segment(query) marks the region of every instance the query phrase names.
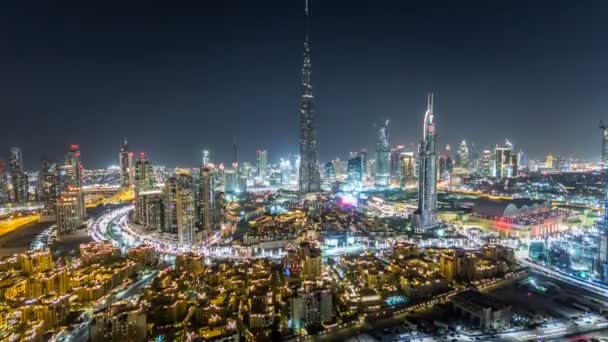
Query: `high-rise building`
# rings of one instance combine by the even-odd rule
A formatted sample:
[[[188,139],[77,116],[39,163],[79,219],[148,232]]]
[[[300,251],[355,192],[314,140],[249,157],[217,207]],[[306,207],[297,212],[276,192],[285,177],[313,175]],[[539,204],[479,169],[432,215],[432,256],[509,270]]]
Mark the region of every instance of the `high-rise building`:
[[[257,172],[259,178],[264,179],[267,177],[268,166],[267,163],[267,152],[266,150],[258,149],[257,152]]]
[[[452,160],[450,156],[450,146],[446,144],[446,148],[444,152],[445,153],[440,154],[439,159],[439,175],[441,179],[447,179],[452,172],[453,168],[453,164]]]
[[[73,168],[74,176],[69,179],[73,182],[70,185],[73,190],[78,192],[78,200],[80,212],[80,216],[83,221],[86,217],[86,209],[84,197],[84,193],[82,188],[83,174],[83,167],[80,158],[80,154],[81,156],[79,145],[75,144],[71,144],[69,149],[66,155],[65,161],[65,165],[71,165]]]
[[[121,146],[119,156],[119,162],[121,182],[121,186],[126,188],[134,185],[134,181],[133,154],[130,150],[126,137]]]
[[[332,161],[325,163],[325,177],[328,182],[334,182],[336,179],[336,172],[334,164]]]
[[[390,175],[390,155],[391,151],[389,142],[388,137],[388,125],[389,121],[387,120],[384,125],[381,126],[378,131],[378,136],[376,150],[376,160],[375,185],[378,186],[384,187],[389,185]]]
[[[493,172],[494,166],[494,157],[492,152],[488,149],[487,149],[483,151],[481,158],[481,168],[480,172],[482,176],[486,177],[490,177],[495,173]]]
[[[46,215],[54,215],[57,199],[57,195],[59,191],[58,186],[58,172],[56,163],[45,160],[42,163],[42,167],[38,177],[38,185],[40,201],[42,201],[44,205],[44,210]]]
[[[19,147],[14,147],[10,149],[9,160],[9,165],[12,188],[11,197],[12,201],[17,203],[21,203],[29,201],[28,188],[28,176],[24,171],[23,162],[23,158],[21,150]]]
[[[496,146],[495,151],[495,177],[500,178],[505,178],[516,177],[518,169],[517,162],[517,155],[513,153],[513,145],[507,139],[504,147]]]
[[[549,153],[546,158],[546,162],[545,164],[547,169],[553,169],[554,165],[553,164],[553,157],[551,153]]]
[[[164,191],[164,198],[165,222],[164,231],[171,233],[177,234],[179,245],[189,245],[196,242],[194,227],[195,217],[195,212],[193,186],[193,180],[191,175],[184,173],[179,173],[176,177],[172,177],[167,180]]]
[[[299,181],[299,191],[303,194],[320,191],[320,175],[318,167],[318,157],[314,107],[311,78],[311,73],[312,69],[311,64],[310,41],[310,23],[309,10],[307,1],[305,10],[306,24],[306,36],[304,44],[304,60],[302,70],[302,77],[300,115],[300,152]]]
[[[144,152],[141,152],[138,159],[135,163],[134,174],[134,185],[138,188],[142,189],[151,188],[155,186],[156,181],[153,167],[151,161],[146,157]]]
[[[208,166],[202,166],[200,170],[200,183],[199,214],[201,226],[204,233],[208,233],[212,230],[213,224],[213,201],[214,197],[213,176],[213,170]]]
[[[164,224],[163,192],[159,189],[140,189],[136,188],[135,207],[135,221],[148,229],[161,230]]]
[[[420,144],[418,157],[419,162],[418,208],[414,213],[412,217],[412,226],[417,231],[423,232],[438,226],[437,215],[437,195],[436,191],[437,185],[437,170],[436,166],[437,160],[437,152],[436,135],[433,108],[433,93],[428,94],[428,107],[425,115],[423,129],[423,137]]]
[[[390,159],[390,171],[391,183],[398,181],[402,176],[402,170],[403,166],[402,163],[402,154],[405,150],[403,145],[399,145],[392,149],[391,148]]]
[[[462,140],[458,151],[459,161],[459,162],[458,166],[467,170],[470,168],[470,156],[469,149],[465,140]]]
[[[353,184],[361,182],[363,177],[363,166],[362,159],[361,155],[355,154],[348,159],[348,181]]]
[[[413,152],[407,152],[403,151],[401,155],[402,175],[401,188],[407,188],[415,185],[416,179],[416,159]]]
[[[201,156],[202,166],[206,166],[210,164],[211,160],[210,159],[210,151],[206,149],[203,149],[201,152]]]

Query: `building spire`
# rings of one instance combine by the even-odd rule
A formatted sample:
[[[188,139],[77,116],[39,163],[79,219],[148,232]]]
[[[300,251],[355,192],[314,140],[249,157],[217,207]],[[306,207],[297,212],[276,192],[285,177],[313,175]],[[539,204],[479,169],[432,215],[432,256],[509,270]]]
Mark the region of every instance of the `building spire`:
[[[434,93],[430,92],[428,94],[428,105],[427,110],[431,113],[433,113],[433,94]]]

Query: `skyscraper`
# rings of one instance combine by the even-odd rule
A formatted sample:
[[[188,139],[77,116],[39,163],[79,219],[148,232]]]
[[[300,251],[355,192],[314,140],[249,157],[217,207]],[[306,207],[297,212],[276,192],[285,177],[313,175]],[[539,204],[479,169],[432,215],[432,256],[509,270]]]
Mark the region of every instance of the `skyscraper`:
[[[301,157],[299,172],[299,189],[302,194],[320,191],[320,174],[318,168],[318,157],[314,111],[311,77],[310,36],[310,22],[308,4],[307,0],[305,9],[306,25],[306,35],[304,45],[304,60],[302,70],[302,87],[300,114],[300,159]]]
[[[121,181],[121,186],[126,188],[134,185],[133,182],[134,175],[133,164],[133,153],[129,150],[129,146],[126,138],[125,138],[120,150],[119,157],[119,161]]]
[[[209,233],[212,228],[213,216],[212,218],[213,213],[212,208],[214,195],[213,192],[213,184],[212,180],[213,176],[213,172],[211,168],[207,166],[202,166],[200,170],[200,197],[199,201],[200,219],[201,227],[204,233]]]
[[[13,202],[19,203],[28,202],[28,178],[24,170],[22,153],[20,147],[14,147],[10,149],[9,160],[9,166],[12,188],[11,198]]]
[[[262,179],[265,179],[267,175],[267,151],[262,149],[258,149],[257,152],[257,172],[258,176]]]
[[[387,120],[384,125],[382,125],[378,131],[378,137],[376,149],[376,162],[375,185],[384,187],[389,185],[390,173],[390,164],[391,160],[390,158],[391,150],[390,145],[388,139],[388,125],[389,121]]]
[[[459,166],[465,169],[466,170],[468,170],[470,166],[470,155],[469,150],[467,144],[465,140],[462,140],[458,152],[459,162]]]
[[[54,215],[57,202],[58,184],[58,172],[56,163],[46,160],[42,161],[42,167],[38,177],[38,183],[39,199],[44,203],[44,215]]]
[[[438,226],[437,215],[437,195],[436,191],[437,183],[437,172],[436,168],[437,158],[437,151],[436,136],[433,109],[433,93],[428,94],[428,107],[425,115],[423,127],[423,136],[419,148],[419,175],[418,198],[418,208],[414,213],[412,217],[412,225],[415,230],[423,232]]]
[[[201,152],[202,166],[207,166],[210,162],[210,151],[206,149],[203,149]]]
[[[138,188],[150,188],[154,187],[156,181],[151,161],[146,157],[144,152],[141,152],[140,155],[135,164],[134,173],[134,185]]]
[[[79,145],[75,144],[71,144],[65,159],[65,165],[71,165],[74,171],[73,184],[71,184],[72,190],[77,192],[78,204],[80,212],[79,214],[81,219],[84,220],[86,217],[86,209],[84,197],[84,193],[82,188],[83,172],[83,167],[81,163],[80,156],[80,152]]]

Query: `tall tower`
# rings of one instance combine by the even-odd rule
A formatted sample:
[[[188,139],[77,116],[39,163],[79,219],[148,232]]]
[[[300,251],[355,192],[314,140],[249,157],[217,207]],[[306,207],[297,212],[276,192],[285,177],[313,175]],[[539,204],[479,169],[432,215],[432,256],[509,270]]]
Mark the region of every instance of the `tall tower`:
[[[438,226],[437,215],[437,195],[436,191],[437,183],[437,173],[436,169],[437,157],[437,151],[436,136],[433,109],[433,93],[428,94],[428,107],[425,115],[423,129],[423,137],[420,143],[419,150],[419,175],[418,198],[418,208],[414,213],[412,219],[412,225],[418,231],[423,232]]]
[[[378,137],[376,149],[376,163],[375,184],[376,186],[385,187],[389,185],[391,161],[391,149],[388,138],[388,125],[389,121],[387,120],[384,125],[382,125],[378,131]]]
[[[214,197],[213,176],[213,171],[211,167],[202,165],[200,171],[200,193],[199,204],[200,212],[199,214],[202,231],[206,234],[211,232],[213,225],[213,201]]]
[[[24,171],[22,151],[19,147],[14,147],[10,149],[9,160],[9,167],[11,179],[12,187],[12,197],[13,202],[22,203],[28,201],[28,179],[27,175]]]
[[[311,79],[311,73],[312,69],[311,65],[310,48],[310,23],[308,1],[306,1],[305,11],[306,23],[306,33],[304,47],[302,74],[301,99],[300,112],[300,154],[299,189],[302,194],[320,191],[320,174],[318,168],[318,156],[316,134],[314,119],[314,109]]]
[[[121,147],[119,155],[119,159],[121,182],[121,187],[127,188],[134,185],[133,182],[134,175],[133,160],[133,153],[130,151],[128,143],[126,138],[125,138]]]

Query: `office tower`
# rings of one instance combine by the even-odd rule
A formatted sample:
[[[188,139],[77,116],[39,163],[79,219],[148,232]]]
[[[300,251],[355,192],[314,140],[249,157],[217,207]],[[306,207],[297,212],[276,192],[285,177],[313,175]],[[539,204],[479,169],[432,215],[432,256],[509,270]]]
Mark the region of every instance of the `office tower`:
[[[439,159],[439,175],[441,179],[447,179],[451,173],[452,171],[452,161],[449,154],[450,150],[450,146],[448,144],[445,149],[444,153],[440,154]]]
[[[482,176],[486,177],[490,177],[494,174],[493,170],[494,162],[494,157],[491,151],[487,149],[483,151],[481,158],[481,168],[480,172]]]
[[[469,150],[467,144],[465,140],[462,140],[458,151],[459,161],[459,166],[467,170],[470,168],[470,155]]]
[[[419,162],[418,208],[414,213],[412,217],[412,225],[415,230],[422,232],[434,228],[438,226],[437,215],[437,195],[436,191],[437,183],[437,172],[436,168],[437,158],[437,153],[436,136],[433,109],[433,93],[428,94],[428,107],[425,115],[423,129],[423,137],[420,144],[418,156]]]
[[[214,197],[213,180],[213,171],[210,167],[206,166],[202,166],[200,170],[200,200],[199,198],[200,221],[203,232],[208,233],[212,230],[213,224],[213,201]]]
[[[194,204],[193,183],[192,177],[188,174],[182,173],[168,179],[165,185],[164,196],[165,224],[163,228],[164,231],[178,235],[178,241],[180,245],[188,245],[196,242],[194,230],[195,212]]]
[[[404,145],[399,145],[392,149],[391,148],[390,159],[390,173],[391,181],[399,180],[402,176],[401,171],[403,166],[401,163],[401,157],[404,150]]]
[[[300,111],[300,152],[299,181],[299,191],[303,194],[320,191],[320,174],[318,168],[318,157],[315,122],[315,117],[311,79],[311,73],[312,69],[311,64],[310,41],[310,21],[307,1],[305,10],[306,22],[306,36],[304,44],[304,60],[302,70],[301,102]]]
[[[239,181],[237,177],[237,174],[234,169],[225,169],[223,173],[224,177],[223,176],[224,191],[227,193],[231,193],[229,194],[236,193],[238,190],[238,185]]]
[[[378,186],[384,187],[389,185],[390,175],[390,161],[391,163],[390,155],[391,151],[389,142],[388,137],[388,125],[389,121],[387,120],[384,125],[381,126],[378,131],[378,136],[376,150],[376,162],[375,185]]]
[[[110,307],[94,313],[93,318],[89,327],[89,333],[91,342],[126,341],[139,342],[143,342],[147,340],[147,327],[145,306],[140,303],[121,301],[111,305]]]
[[[71,165],[73,168],[74,176],[69,179],[73,182],[70,185],[72,191],[78,192],[78,200],[80,212],[79,216],[80,216],[83,221],[86,217],[86,209],[84,197],[84,193],[82,188],[83,172],[83,167],[81,163],[80,156],[80,150],[78,144],[72,144],[67,154],[66,153],[65,165]]]
[[[363,168],[362,159],[361,155],[354,154],[348,161],[348,181],[354,184],[362,182],[363,171],[362,173]]]
[[[336,172],[335,168],[334,163],[330,161],[325,164],[325,178],[326,178],[328,182],[332,182],[333,183],[336,179]]]
[[[138,188],[142,189],[151,188],[155,186],[156,181],[153,167],[151,161],[146,157],[144,152],[141,152],[138,159],[136,160],[134,170],[134,185]]]
[[[257,174],[261,179],[265,179],[267,176],[267,151],[265,150],[258,149],[257,152]]]
[[[80,206],[78,192],[64,191],[58,198],[56,204],[56,214],[57,234],[61,236],[67,234],[72,233],[83,224],[80,214]]]
[[[285,187],[290,185],[291,181],[291,164],[289,160],[285,160],[281,158],[279,165],[279,168],[281,176],[281,186]]]
[[[553,157],[551,153],[549,153],[546,158],[545,168],[546,167],[548,169],[553,169],[554,165],[553,161]]]
[[[162,230],[164,223],[163,192],[159,189],[140,189],[136,188],[135,207],[135,221],[141,225],[148,229]]]
[[[213,203],[213,221],[214,225],[219,226],[225,221],[225,216],[226,204],[225,193],[221,191],[217,191],[214,196]]]
[[[201,154],[202,166],[208,166],[210,163],[210,151],[206,149],[201,150]]]
[[[513,146],[507,139],[504,147],[500,147],[497,145],[495,149],[495,177],[500,178],[508,178],[517,176],[518,167],[517,164],[517,155],[513,153]]]
[[[400,164],[402,165],[402,179],[400,184],[402,188],[407,188],[415,185],[416,179],[416,159],[413,152],[402,152],[401,156],[401,160]]]
[[[12,189],[11,198],[13,202],[18,203],[23,203],[29,201],[28,190],[28,179],[27,175],[24,171],[22,153],[19,147],[14,147],[10,149],[9,158],[9,171],[11,179]]]
[[[121,187],[127,188],[134,185],[133,178],[134,180],[133,159],[133,153],[130,151],[128,143],[126,138],[125,138],[120,150],[119,157],[119,162],[121,182]]]
[[[177,201],[179,194],[179,184],[177,178],[173,177],[169,177],[165,183],[164,192],[163,196],[164,215],[165,222],[163,226],[163,231],[169,233],[177,234],[178,229],[177,210]]]
[[[58,186],[58,171],[56,163],[49,161],[43,160],[41,170],[38,176],[38,185],[40,201],[42,201],[44,205],[44,210],[46,215],[54,215],[57,202],[57,195],[59,191]]]
[[[237,140],[235,135],[233,138],[233,159],[232,163],[238,165],[239,161],[238,150]]]

